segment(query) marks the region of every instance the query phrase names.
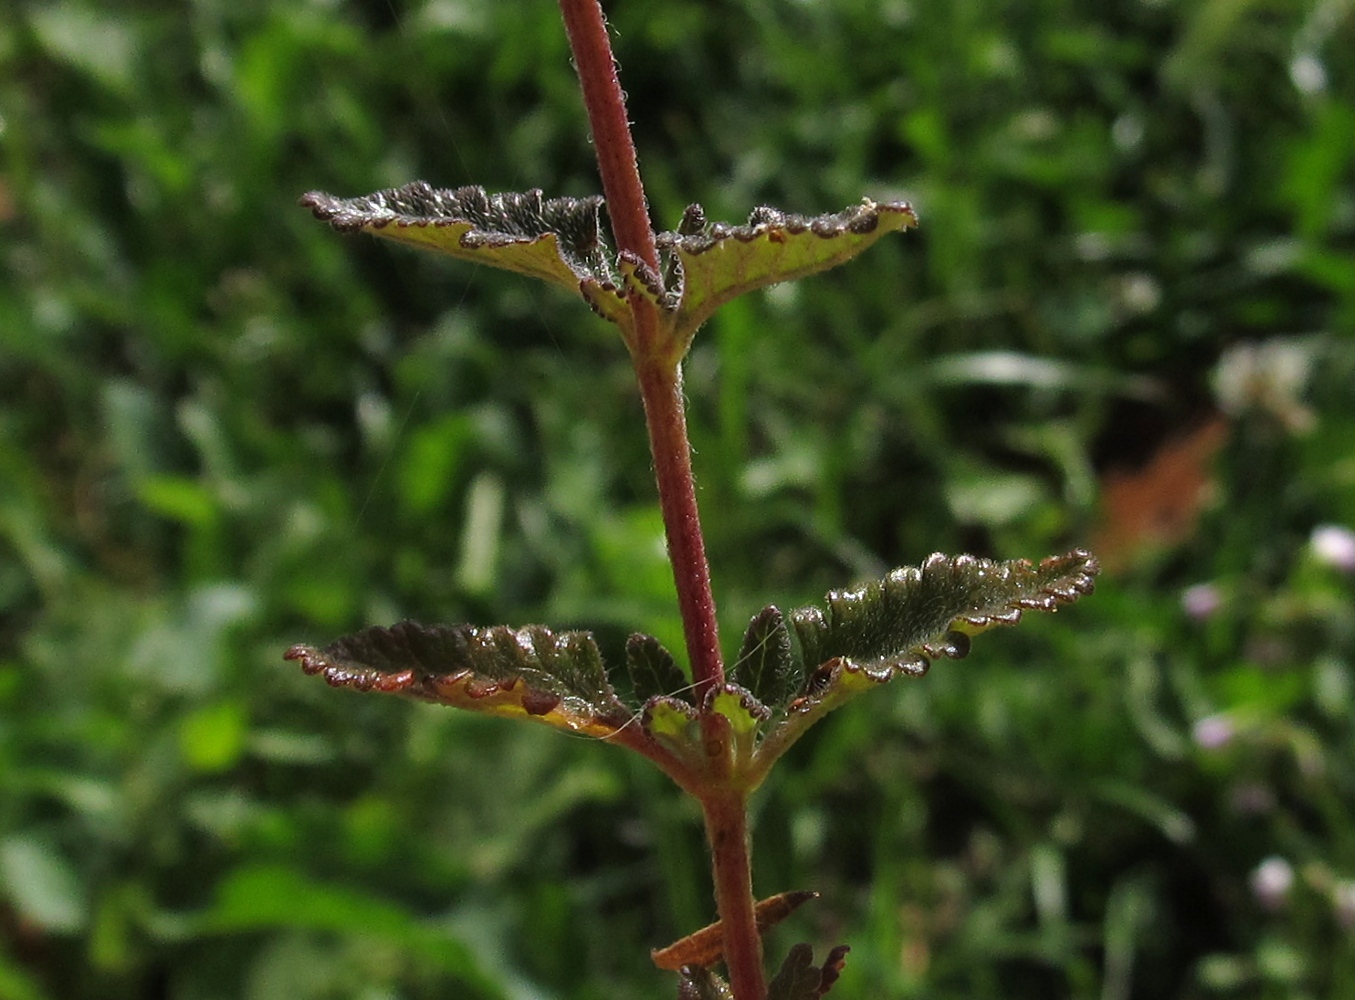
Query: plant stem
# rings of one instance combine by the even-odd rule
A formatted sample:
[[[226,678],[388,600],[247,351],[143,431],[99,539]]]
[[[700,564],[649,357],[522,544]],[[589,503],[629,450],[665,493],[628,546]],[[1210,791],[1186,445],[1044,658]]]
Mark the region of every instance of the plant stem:
[[[644,404],[668,547],[698,702],[705,690],[724,682],[714,604],[695,493],[681,387],[680,360],[660,343],[659,318],[654,304],[641,295],[632,295],[630,300],[635,326],[634,358]],[[608,212],[619,251],[634,253],[658,274],[659,260],[620,84],[599,0],[559,0],[592,131]]]
[[[697,503],[685,419],[680,367],[658,359],[637,358],[636,366],[646,417],[668,547],[698,705],[707,690],[724,682],[715,610]]]
[[[560,5],[593,136],[606,204],[618,250],[634,252],[657,273],[660,267],[653,229],[650,223],[633,140],[603,14],[599,0],[560,0]]]
[[[658,311],[652,300],[634,292],[629,298],[634,327],[632,353],[644,407],[661,508],[697,701],[700,705],[707,691],[725,682],[715,610],[693,479],[681,379],[680,358],[662,341]],[[608,211],[619,252],[634,254],[658,275],[660,267],[624,101],[599,0],[559,0],[592,131]],[[766,991],[751,879],[746,792],[723,790],[701,798],[711,848],[717,907],[724,930],[725,956],[735,1000],[765,1000]],[[702,722],[709,750],[728,762],[728,721],[712,711]]]
[[[761,938],[756,925],[755,904],[751,880],[751,861],[746,794],[739,792],[726,792],[702,800],[707,836],[712,850],[715,891],[718,913],[724,932],[725,959],[731,988],[737,1000],[764,1000],[767,993],[762,958]]]

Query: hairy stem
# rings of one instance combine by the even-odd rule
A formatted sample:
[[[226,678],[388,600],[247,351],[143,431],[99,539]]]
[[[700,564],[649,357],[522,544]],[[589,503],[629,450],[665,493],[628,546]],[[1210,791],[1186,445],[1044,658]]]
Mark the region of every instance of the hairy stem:
[[[643,400],[663,519],[698,705],[708,690],[724,682],[716,616],[696,497],[682,391],[680,359],[661,334],[659,315],[653,302],[641,294],[629,296],[635,332],[631,350]],[[599,0],[559,0],[592,131],[608,211],[619,252],[633,254],[658,274],[659,260],[624,102]],[[765,1000],[766,990],[752,888],[745,792],[724,791],[701,797],[712,854],[717,906],[724,931],[726,960],[735,1000]],[[702,721],[708,747],[719,759],[728,757],[727,722],[715,712]]]
[[[723,683],[724,676],[714,604],[693,479],[679,367],[664,360],[637,358],[637,374],[643,399],[668,546],[698,705],[706,690]]]
[[[659,262],[653,229],[650,223],[633,140],[603,14],[599,0],[560,0],[560,5],[593,136],[607,207],[618,249],[635,253],[657,273]]]
[[[641,295],[631,295],[636,341],[631,345],[644,404],[663,517],[694,682],[700,692],[724,681],[716,618],[695,493],[681,389],[680,359],[662,344],[657,309]],[[619,250],[635,254],[658,273],[659,259],[649,219],[629,122],[602,11],[599,0],[559,0],[594,139],[608,211]]]
[[[707,836],[712,850],[716,903],[724,935],[725,958],[730,985],[737,1000],[764,1000],[767,993],[762,958],[761,938],[756,924],[755,903],[751,880],[751,855],[747,816],[746,794],[732,792],[702,799]]]

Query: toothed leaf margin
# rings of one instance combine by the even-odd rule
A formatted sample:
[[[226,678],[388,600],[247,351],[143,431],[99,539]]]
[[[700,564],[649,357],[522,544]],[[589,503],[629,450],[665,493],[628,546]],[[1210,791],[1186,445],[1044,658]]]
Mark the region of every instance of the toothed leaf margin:
[[[613,692],[592,634],[584,632],[554,632],[543,626],[424,626],[410,621],[388,627],[371,627],[340,639],[322,649],[304,645],[293,646],[285,658],[299,661],[305,673],[322,675],[331,686],[403,694],[429,701],[492,714],[529,717],[562,728],[606,736],[627,721],[631,713]]]

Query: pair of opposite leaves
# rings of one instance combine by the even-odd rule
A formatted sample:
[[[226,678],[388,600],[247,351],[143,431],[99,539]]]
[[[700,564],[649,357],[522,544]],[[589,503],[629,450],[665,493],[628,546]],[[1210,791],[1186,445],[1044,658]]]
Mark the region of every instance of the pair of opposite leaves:
[[[1077,550],[1038,563],[933,555],[919,568],[903,569],[867,586],[828,594],[826,607],[805,607],[786,614],[771,606],[753,618],[726,684],[693,694],[674,658],[651,637],[633,634],[625,649],[630,697],[617,695],[591,634],[528,627],[426,626],[409,623],[360,631],[322,649],[297,645],[286,655],[337,686],[394,692],[492,714],[523,717],[628,745],[655,759],[685,785],[701,771],[700,718],[711,711],[727,717],[749,786],[758,783],[773,760],[819,718],[865,688],[901,675],[920,676],[937,656],[965,656],[970,636],[994,624],[1014,624],[1027,609],[1051,610],[1090,591],[1098,566],[1090,553]],[[614,254],[603,235],[601,197],[544,199],[540,191],[489,195],[479,187],[442,190],[417,182],[349,200],[313,191],[301,203],[339,232],[365,232],[546,280],[578,292],[601,316],[617,324],[633,348],[632,300],[644,297],[656,307],[679,359],[697,328],[722,304],[749,290],[828,269],[862,252],[883,234],[916,226],[916,215],[907,203],[864,201],[837,214],[806,217],[758,207],[743,226],[708,222],[700,206],[689,206],[677,231],[658,234],[661,274],[631,254]]]
[[[827,595],[826,604],[784,612],[770,605],[753,618],[726,682],[695,692],[672,657],[652,636],[633,634],[624,653],[630,691],[618,695],[591,633],[553,631],[542,626],[424,626],[409,622],[365,629],[320,649],[298,644],[285,655],[335,686],[397,693],[485,713],[525,718],[620,743],[653,759],[680,785],[697,794],[710,783],[709,721],[718,717],[732,751],[717,778],[752,790],[779,756],[818,719],[861,691],[899,676],[923,676],[934,658],[966,656],[972,635],[996,624],[1016,624],[1025,610],[1052,610],[1090,592],[1099,566],[1089,552],[1077,550],[1038,563],[932,555],[918,568],[898,569],[880,581]],[[637,351],[634,303],[644,299],[657,311],[667,360],[677,365],[696,330],[720,305],[749,290],[825,270],[856,256],[883,234],[917,224],[908,204],[864,202],[834,215],[808,218],[759,207],[744,226],[708,223],[700,206],[689,206],[677,231],[657,235],[661,274],[630,253],[612,254],[601,230],[602,198],[544,200],[540,192],[488,195],[478,186],[444,191],[419,182],[351,200],[312,192],[301,203],[341,232],[363,231],[546,280],[578,292],[599,315],[619,326],[630,350]],[[682,971],[682,1000],[726,1000],[729,987],[708,970],[721,956],[722,935],[716,923],[655,954],[657,965]],[[812,1000],[827,993],[841,970],[847,948],[834,949],[820,968],[804,945],[794,948],[769,987],[769,1000]],[[798,893],[765,900],[758,911],[796,905],[813,894]]]

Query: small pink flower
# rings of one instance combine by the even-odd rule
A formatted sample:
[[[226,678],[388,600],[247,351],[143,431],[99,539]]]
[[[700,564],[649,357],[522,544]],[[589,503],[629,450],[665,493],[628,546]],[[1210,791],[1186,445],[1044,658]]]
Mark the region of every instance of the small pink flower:
[[[1287,902],[1295,877],[1292,867],[1285,859],[1277,856],[1269,856],[1251,873],[1250,880],[1251,888],[1259,903],[1267,910],[1275,911],[1283,908]]]
[[[1235,735],[1235,728],[1231,720],[1223,715],[1211,715],[1197,721],[1193,726],[1192,735],[1195,743],[1203,749],[1209,750],[1218,749],[1228,744]]]
[[[1187,616],[1198,623],[1207,620],[1215,615],[1222,605],[1222,596],[1218,587],[1210,583],[1200,583],[1187,588],[1181,594],[1181,605]]]
[[[1312,532],[1309,543],[1310,549],[1318,561],[1346,573],[1355,572],[1355,532],[1346,526],[1329,524],[1319,526]]]

